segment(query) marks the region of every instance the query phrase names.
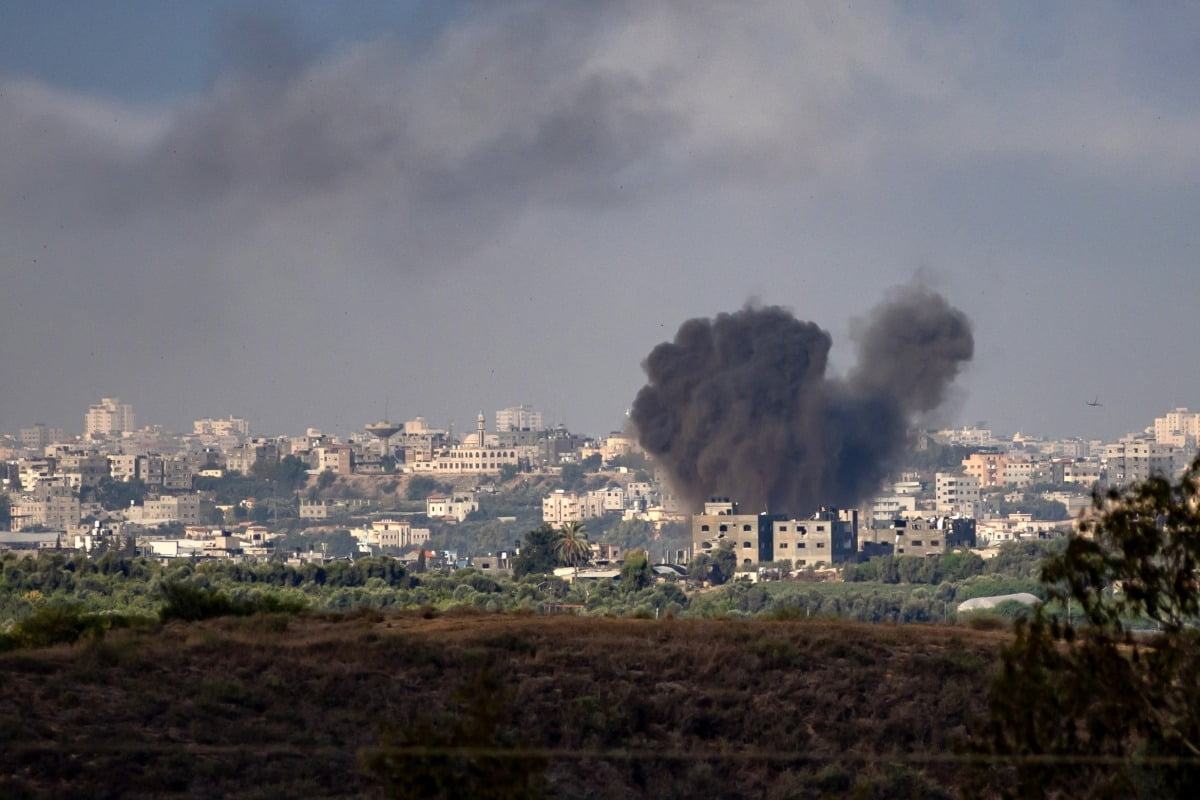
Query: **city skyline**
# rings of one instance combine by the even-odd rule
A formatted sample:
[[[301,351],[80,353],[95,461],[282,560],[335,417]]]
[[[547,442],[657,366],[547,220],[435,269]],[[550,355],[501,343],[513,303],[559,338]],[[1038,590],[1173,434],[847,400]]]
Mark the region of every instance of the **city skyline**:
[[[349,9],[313,2],[152,5],[137,10],[63,0],[5,4],[0,19],[0,347],[0,432],[42,423],[74,430],[99,396],[121,397],[143,421],[179,431],[196,418],[240,415],[265,434],[306,428],[350,433],[388,413],[469,428],[476,412],[530,402],[552,421],[597,434],[619,428],[645,378],[640,362],[687,319],[735,311],[748,302],[782,306],[830,331],[834,369],[847,374],[857,321],[890,289],[920,275],[971,318],[978,347],[957,394],[931,425],[986,423],[995,430],[1114,440],[1175,407],[1200,405],[1200,376],[1172,351],[1199,336],[1196,211],[1200,208],[1200,99],[1194,89],[1200,58],[1190,41],[1200,10],[1107,3],[1057,9],[1028,4],[978,9],[874,3],[831,9],[763,3],[719,4],[363,3]]]
[[[294,430],[273,430],[255,426],[254,421],[236,413],[228,413],[198,417],[176,428],[156,420],[144,420],[134,407],[118,397],[103,397],[85,407],[80,426],[50,424],[39,420],[12,430],[0,430],[0,436],[18,437],[21,432],[41,427],[50,432],[60,432],[64,438],[57,441],[68,443],[78,438],[86,440],[91,437],[87,430],[97,410],[109,404],[120,404],[129,419],[136,419],[136,426],[128,428],[129,432],[157,429],[170,436],[188,436],[200,425],[208,432],[210,428],[234,426],[244,438],[263,439],[295,436],[304,431],[315,431],[325,436],[341,439],[353,437],[370,442],[373,428],[386,421],[399,430],[407,423],[420,421],[424,430],[446,432],[452,439],[471,438],[482,416],[485,430],[490,433],[512,430],[510,426],[497,424],[503,414],[520,411],[540,419],[546,417],[534,404],[524,403],[505,408],[480,410],[467,421],[445,420],[422,414],[387,415],[344,429],[323,429],[310,425]],[[1144,435],[1179,445],[1184,443],[1172,434],[1178,429],[1194,435],[1200,413],[1182,405],[1160,411],[1155,416],[1111,437],[1089,437],[1068,433],[1056,437],[1021,429],[1009,430],[990,427],[986,420],[912,429],[941,434],[956,434],[956,442],[986,452],[993,445],[979,442],[979,436],[989,434],[993,444],[1032,442],[1115,442]],[[528,430],[548,431],[560,426],[574,434],[600,439],[612,436],[639,438],[636,429],[629,425],[603,430],[590,430],[571,425],[570,420],[552,420],[545,418],[542,425]],[[120,432],[114,430],[106,434],[101,432],[101,438],[120,438]]]

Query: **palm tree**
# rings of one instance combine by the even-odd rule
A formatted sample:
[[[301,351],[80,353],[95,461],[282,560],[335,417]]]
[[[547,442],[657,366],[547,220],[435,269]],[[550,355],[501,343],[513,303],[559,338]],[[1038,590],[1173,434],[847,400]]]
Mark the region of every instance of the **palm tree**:
[[[590,545],[587,539],[587,530],[583,523],[578,521],[570,521],[562,524],[558,530],[555,543],[555,553],[560,562],[570,566],[578,566],[587,561],[591,553]]]

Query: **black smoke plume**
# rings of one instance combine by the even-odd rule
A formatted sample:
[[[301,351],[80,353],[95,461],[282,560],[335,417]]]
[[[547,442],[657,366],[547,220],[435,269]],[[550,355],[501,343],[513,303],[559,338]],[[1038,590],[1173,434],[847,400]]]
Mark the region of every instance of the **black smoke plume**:
[[[746,512],[762,511],[806,515],[822,506],[853,507],[877,491],[880,483],[904,452],[910,423],[941,405],[954,378],[974,353],[970,320],[935,291],[918,285],[898,289],[857,328],[858,359],[847,378],[825,376],[831,336],[814,323],[799,320],[781,306],[747,307],[737,312],[684,322],[673,341],[657,345],[643,363],[649,382],[639,391],[631,413],[642,446],[665,468],[676,491],[694,508],[715,493],[738,501]]]

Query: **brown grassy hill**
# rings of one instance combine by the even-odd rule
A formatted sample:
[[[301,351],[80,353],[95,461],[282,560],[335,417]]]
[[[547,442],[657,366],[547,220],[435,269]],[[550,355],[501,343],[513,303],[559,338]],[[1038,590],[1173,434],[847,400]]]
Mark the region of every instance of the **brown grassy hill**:
[[[447,751],[419,751],[422,743],[442,747],[466,730],[476,748],[516,742],[535,750],[546,795],[554,797],[819,797],[858,792],[868,797],[961,795],[965,769],[950,756],[984,706],[988,681],[1006,634],[944,627],[865,626],[825,620],[773,621],[646,620],[458,614],[441,615],[363,613],[349,616],[253,617],[112,633],[100,642],[0,655],[0,792],[1,796],[188,797],[380,796],[380,785],[360,761],[390,731],[390,742],[418,749],[387,753],[401,775],[413,774],[438,765]],[[498,685],[482,705],[478,693],[490,680]],[[450,796],[480,795],[463,782]]]

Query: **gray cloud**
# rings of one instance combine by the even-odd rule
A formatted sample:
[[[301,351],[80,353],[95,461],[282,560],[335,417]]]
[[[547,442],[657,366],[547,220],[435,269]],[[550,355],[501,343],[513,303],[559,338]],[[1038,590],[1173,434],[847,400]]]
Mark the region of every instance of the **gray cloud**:
[[[385,330],[404,341],[425,336],[447,313],[415,298],[448,273],[508,268],[481,257],[531,218],[591,214],[593,247],[619,244],[628,232],[604,227],[630,210],[651,209],[665,219],[652,262],[623,270],[670,269],[675,287],[704,282],[675,244],[697,238],[692,219],[671,218],[668,210],[692,198],[713,197],[714,218],[736,218],[772,192],[805,185],[815,194],[885,197],[898,170],[906,177],[1020,158],[1052,162],[1059,173],[1118,174],[1171,186],[1194,175],[1200,120],[1193,109],[1146,96],[1123,83],[1130,45],[1121,23],[1096,31],[1111,47],[1062,44],[1084,13],[1047,20],[1031,42],[1018,12],[964,11],[951,19],[920,16],[885,3],[826,9],[765,3],[630,2],[480,4],[421,46],[386,37],[322,53],[268,20],[246,18],[229,25],[229,70],[205,92],[153,108],[68,93],[24,79],[0,77],[0,357],[25,380],[0,387],[0,429],[9,429],[46,410],[74,419],[98,392],[146,384],[151,417],[181,412],[174,398],[187,397],[187,414],[223,413],[201,405],[228,401],[214,379],[238,385],[241,397],[269,410],[280,393],[303,398],[315,356],[355,374],[376,369],[374,358],[327,342]],[[530,312],[527,325],[511,330],[508,349],[537,359],[543,332]],[[546,255],[538,275],[571,269],[585,258],[569,249]],[[538,300],[546,307],[577,305],[578,297],[564,292]],[[463,339],[489,337],[491,328],[463,324]],[[408,307],[393,315],[380,286]],[[1102,87],[1087,82],[1097,68],[1114,80]],[[615,316],[590,311],[591,331]],[[805,246],[780,238],[772,247],[802,252]],[[316,400],[288,422],[334,403]],[[462,379],[447,391],[464,394],[475,389]],[[270,364],[271,385],[260,385],[262,364]],[[551,239],[562,217],[544,223]],[[641,351],[619,354],[634,366]],[[341,325],[327,328],[334,307]]]

